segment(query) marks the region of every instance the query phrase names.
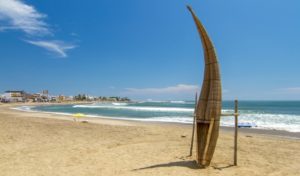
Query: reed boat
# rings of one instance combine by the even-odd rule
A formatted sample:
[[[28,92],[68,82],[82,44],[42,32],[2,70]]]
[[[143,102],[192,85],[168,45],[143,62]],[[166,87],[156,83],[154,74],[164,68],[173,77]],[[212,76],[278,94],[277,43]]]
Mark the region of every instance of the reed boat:
[[[203,167],[210,165],[215,149],[217,143],[219,132],[219,128],[221,112],[222,100],[221,79],[219,65],[215,49],[212,42],[207,33],[204,27],[198,18],[195,14],[190,6],[186,6],[192,15],[194,21],[201,39],[202,44],[204,52],[204,63],[205,61],[204,76],[200,96],[197,102],[195,110],[196,140],[197,159],[196,160],[199,165]]]

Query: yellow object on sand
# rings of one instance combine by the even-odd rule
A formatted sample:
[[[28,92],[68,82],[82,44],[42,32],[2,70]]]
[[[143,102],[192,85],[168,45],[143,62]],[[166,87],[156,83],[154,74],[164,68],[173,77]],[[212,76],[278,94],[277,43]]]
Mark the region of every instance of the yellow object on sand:
[[[73,115],[74,117],[79,118],[86,116],[85,115],[81,113],[77,113]]]

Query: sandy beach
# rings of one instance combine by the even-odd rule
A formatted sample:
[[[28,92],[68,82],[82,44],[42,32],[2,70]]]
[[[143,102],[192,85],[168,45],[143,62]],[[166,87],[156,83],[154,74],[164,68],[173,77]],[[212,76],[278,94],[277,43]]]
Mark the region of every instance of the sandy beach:
[[[231,128],[221,129],[214,157],[210,167],[203,169],[198,168],[194,160],[195,155],[188,158],[191,136],[191,125],[163,123],[151,123],[103,119],[80,119],[88,122],[74,122],[71,116],[66,116],[42,113],[24,112],[11,109],[12,105],[1,104],[0,109],[0,176],[13,176],[17,175],[28,176],[41,175],[45,176],[62,175],[82,176],[103,175],[175,175],[229,175],[299,175],[300,163],[300,142],[298,133],[258,130],[240,130],[238,141],[238,166],[232,166],[233,160],[233,133]]]

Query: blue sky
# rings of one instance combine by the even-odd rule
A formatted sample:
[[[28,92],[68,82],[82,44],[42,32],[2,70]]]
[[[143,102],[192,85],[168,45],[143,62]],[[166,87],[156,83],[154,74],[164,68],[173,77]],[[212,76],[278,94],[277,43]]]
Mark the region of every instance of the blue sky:
[[[201,44],[193,21],[185,6],[190,3],[205,26],[216,47],[221,67],[224,99],[263,100],[300,100],[300,4],[299,0],[242,0],[229,0],[225,1],[209,0],[153,0],[149,1],[133,0],[92,0],[86,1],[72,0],[50,0],[46,1],[34,0],[0,0],[0,92],[13,89],[23,90],[31,92],[39,92],[44,89],[48,89],[50,93],[69,95],[83,93],[94,95],[116,96],[128,96],[134,99],[192,99],[195,91],[200,89],[203,75],[203,54]]]

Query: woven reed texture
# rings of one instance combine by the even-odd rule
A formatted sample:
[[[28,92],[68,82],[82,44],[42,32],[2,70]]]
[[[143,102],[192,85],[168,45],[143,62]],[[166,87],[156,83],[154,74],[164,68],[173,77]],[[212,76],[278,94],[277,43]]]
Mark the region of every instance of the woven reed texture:
[[[196,117],[197,121],[196,125],[197,151],[197,163],[201,166],[205,167],[209,165],[213,156],[219,133],[219,127],[221,112],[222,100],[221,79],[219,65],[215,49],[204,27],[198,18],[195,14],[190,6],[188,6],[188,10],[190,11],[192,15],[199,33],[201,39],[204,52],[204,59],[205,63],[204,76],[202,87],[196,110]]]

